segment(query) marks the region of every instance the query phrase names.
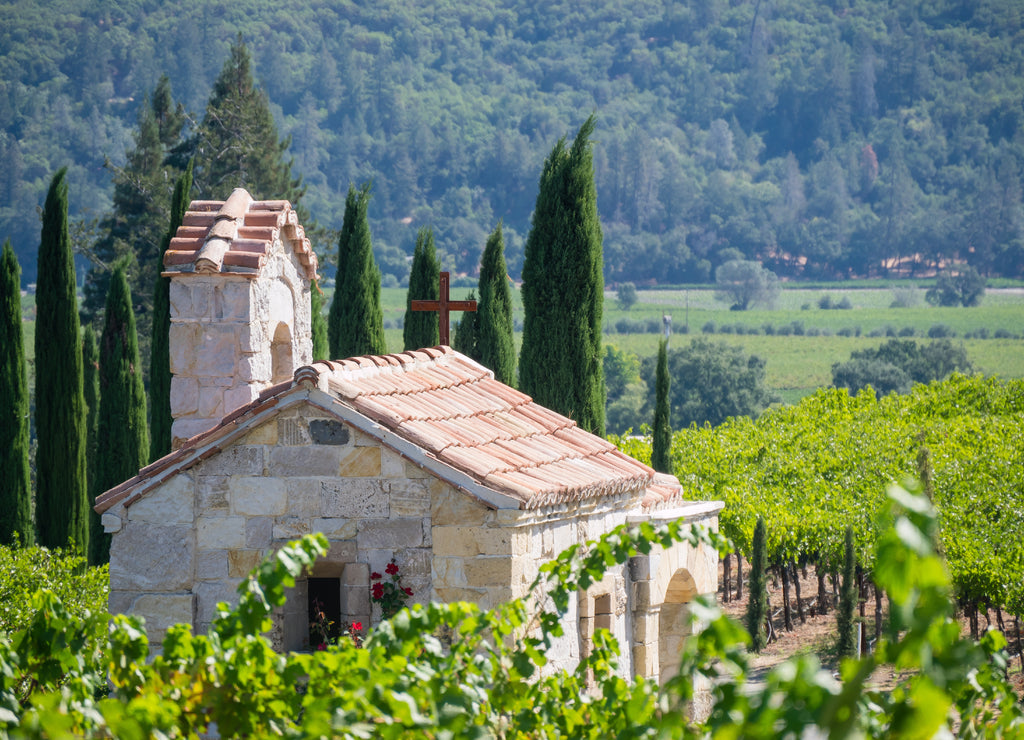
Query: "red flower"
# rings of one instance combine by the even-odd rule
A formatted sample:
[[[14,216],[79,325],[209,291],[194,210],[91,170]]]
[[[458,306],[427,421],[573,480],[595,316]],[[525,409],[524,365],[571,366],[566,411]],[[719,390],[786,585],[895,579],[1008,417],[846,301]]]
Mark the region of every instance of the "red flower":
[[[362,630],[363,626],[361,622],[353,622],[352,625],[352,630],[358,632]]]
[[[396,575],[399,570],[398,566],[393,562],[392,562],[387,565],[385,570],[388,575]]]
[[[383,585],[379,583],[375,583],[372,588],[372,598],[379,601],[383,596]]]
[[[380,573],[376,572],[372,572],[371,575],[371,579],[374,580],[379,580],[383,577]]]
[[[326,650],[327,645],[322,643],[320,644],[319,644],[317,649],[318,651],[322,651]]]
[[[408,587],[404,587],[402,590],[404,591],[406,595],[410,596],[414,595],[412,589]]]

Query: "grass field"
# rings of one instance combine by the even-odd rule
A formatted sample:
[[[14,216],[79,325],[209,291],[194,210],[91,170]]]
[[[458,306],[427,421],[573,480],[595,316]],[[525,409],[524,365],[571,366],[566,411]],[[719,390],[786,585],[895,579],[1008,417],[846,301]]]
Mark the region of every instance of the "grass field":
[[[765,359],[769,386],[779,393],[784,402],[793,402],[831,381],[831,364],[847,360],[853,350],[877,346],[889,336],[912,333],[918,342],[928,342],[928,332],[941,325],[955,343],[961,343],[978,372],[1010,378],[1024,378],[1024,287],[1010,286],[988,290],[980,306],[971,308],[942,308],[926,305],[921,288],[916,291],[917,304],[909,308],[889,308],[895,296],[893,289],[871,282],[860,288],[858,283],[810,288],[785,286],[772,310],[729,311],[710,289],[639,290],[639,300],[628,312],[619,308],[613,291],[606,292],[604,320],[606,342],[643,357],[656,354],[659,334],[652,331],[641,333],[618,333],[615,326],[623,321],[660,327],[663,314],[671,315],[674,331],[670,346],[678,347],[700,335],[736,346]],[[382,289],[382,304],[389,352],[401,351],[406,292],[402,287]],[[23,296],[27,357],[33,360],[34,296]],[[827,295],[836,304],[846,299],[852,308],[843,310],[818,308],[820,298]],[[514,294],[516,325],[521,326],[523,315],[519,291]],[[469,290],[458,288],[452,290],[453,298],[463,299]],[[713,322],[715,331],[706,335],[703,329]],[[994,338],[999,331],[1016,338]],[[975,338],[986,331],[989,338]],[[795,333],[794,322],[801,328]]]

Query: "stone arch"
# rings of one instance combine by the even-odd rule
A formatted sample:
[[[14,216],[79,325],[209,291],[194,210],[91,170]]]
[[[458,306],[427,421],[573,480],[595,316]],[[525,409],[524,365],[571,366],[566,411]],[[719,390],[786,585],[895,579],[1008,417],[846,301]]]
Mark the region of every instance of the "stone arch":
[[[271,343],[271,383],[278,383],[290,379],[294,371],[292,331],[289,324],[285,322],[279,322],[273,332]]]
[[[663,683],[678,674],[681,653],[685,639],[691,634],[689,604],[698,593],[696,582],[692,574],[686,568],[678,568],[673,574],[667,586],[664,600],[660,606],[658,625],[658,648],[659,680]]]

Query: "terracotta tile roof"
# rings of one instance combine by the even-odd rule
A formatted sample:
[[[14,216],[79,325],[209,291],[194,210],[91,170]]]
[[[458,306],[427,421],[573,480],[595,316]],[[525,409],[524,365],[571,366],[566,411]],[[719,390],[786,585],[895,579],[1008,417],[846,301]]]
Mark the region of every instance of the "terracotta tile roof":
[[[528,507],[645,489],[655,475],[650,468],[620,453],[612,444],[579,428],[573,421],[539,405],[528,396],[496,381],[491,371],[446,346],[377,358],[356,358],[330,363],[314,363],[332,391],[351,407],[487,487],[519,499]]]
[[[646,508],[682,501],[682,490],[675,478],[655,473],[651,468],[623,454],[612,444],[579,428],[575,422],[535,403],[530,397],[495,380],[491,371],[446,346],[392,355],[357,357],[298,368],[293,379],[264,390],[258,399],[226,416],[216,427],[187,441],[181,448],[140,471],[139,475],[96,498],[96,510],[102,512],[121,501],[131,502],[172,475],[216,453],[281,410],[307,398],[343,418],[362,420],[360,428],[405,454],[413,449],[418,463],[465,490],[495,491],[503,502],[513,500],[518,507],[531,508],[630,493],[638,494]]]
[[[264,265],[276,239],[289,244],[309,279],[316,279],[318,266],[317,258],[290,202],[286,200],[257,201],[244,189],[236,188],[226,201],[192,201],[164,257],[164,273],[185,273],[192,272],[204,274],[231,273],[256,276]]]

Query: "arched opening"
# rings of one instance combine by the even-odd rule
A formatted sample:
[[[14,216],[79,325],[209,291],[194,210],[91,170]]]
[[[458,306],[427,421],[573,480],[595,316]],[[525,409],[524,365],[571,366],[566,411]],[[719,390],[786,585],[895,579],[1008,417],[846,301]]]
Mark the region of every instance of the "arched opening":
[[[294,374],[292,339],[291,331],[288,323],[282,322],[277,324],[272,338],[271,347],[272,383],[278,383],[290,379]]]
[[[691,632],[690,617],[688,604],[698,594],[694,578],[688,570],[680,568],[673,574],[666,591],[665,599],[660,609],[658,631],[659,681],[663,683],[678,674],[681,654],[684,642]]]

